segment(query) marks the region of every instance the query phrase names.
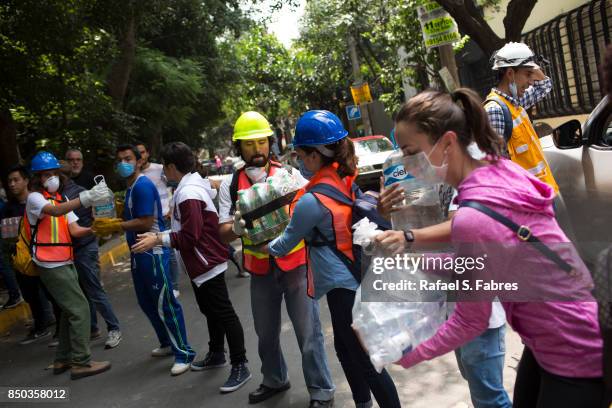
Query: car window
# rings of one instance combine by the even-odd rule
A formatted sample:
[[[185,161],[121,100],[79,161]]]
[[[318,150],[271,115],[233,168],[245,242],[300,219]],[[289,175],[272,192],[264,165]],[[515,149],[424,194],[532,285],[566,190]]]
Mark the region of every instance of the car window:
[[[357,155],[361,155],[371,153],[376,153],[388,151],[393,149],[391,142],[385,138],[378,138],[374,139],[363,140],[355,143],[355,147]]]

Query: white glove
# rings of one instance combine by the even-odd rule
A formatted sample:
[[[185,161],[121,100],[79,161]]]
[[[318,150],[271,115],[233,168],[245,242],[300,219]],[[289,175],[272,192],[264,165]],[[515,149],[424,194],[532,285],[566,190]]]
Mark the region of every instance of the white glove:
[[[112,196],[112,192],[105,183],[100,183],[95,186],[91,189],[80,193],[79,196],[82,207],[90,207],[96,202],[101,201],[108,198]]]
[[[246,224],[245,220],[242,217],[240,211],[236,210],[235,214],[234,215],[234,220],[232,228],[232,230],[236,235],[240,236],[244,235],[247,231],[246,227],[245,229]]]

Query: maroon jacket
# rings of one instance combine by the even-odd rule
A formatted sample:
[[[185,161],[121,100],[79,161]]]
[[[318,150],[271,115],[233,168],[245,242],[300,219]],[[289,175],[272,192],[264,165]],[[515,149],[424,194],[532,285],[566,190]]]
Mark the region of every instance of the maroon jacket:
[[[173,209],[170,234],[171,246],[177,250],[179,260],[185,267],[187,273],[192,280],[206,274],[206,280],[210,279],[227,269],[227,261],[229,257],[228,246],[222,243],[218,231],[218,216],[217,211],[212,200],[217,192],[210,187],[210,183],[196,172],[185,175],[179,184],[174,194],[172,202]]]

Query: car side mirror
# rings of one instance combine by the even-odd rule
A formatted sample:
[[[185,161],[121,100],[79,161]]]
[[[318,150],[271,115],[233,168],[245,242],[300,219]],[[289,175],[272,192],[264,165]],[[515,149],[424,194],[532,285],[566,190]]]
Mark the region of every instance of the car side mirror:
[[[580,147],[582,144],[582,132],[581,123],[577,120],[571,120],[553,130],[552,135],[553,140],[557,148],[562,149],[568,149]]]
[[[548,124],[544,122],[535,122],[533,126],[539,138],[541,138],[549,135],[553,133],[553,128]]]

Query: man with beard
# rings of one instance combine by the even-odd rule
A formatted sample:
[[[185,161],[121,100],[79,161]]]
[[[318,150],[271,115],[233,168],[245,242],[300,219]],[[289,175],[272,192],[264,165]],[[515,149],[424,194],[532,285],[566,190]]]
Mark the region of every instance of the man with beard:
[[[258,339],[258,350],[262,365],[263,380],[259,388],[249,394],[249,403],[256,404],[290,388],[286,364],[280,347],[281,305],[284,296],[287,311],[292,323],[302,355],[302,368],[311,399],[310,407],[332,407],[335,387],[328,367],[320,321],[318,303],[307,296],[307,282],[305,248],[303,240],[287,256],[276,258],[253,250],[252,243],[243,235],[245,231],[233,219],[240,216],[236,212],[235,204],[240,190],[248,189],[253,183],[262,182],[281,168],[281,164],[269,160],[273,132],[267,120],[258,112],[245,112],[235,123],[233,138],[235,148],[246,164],[221,184],[219,195],[219,218],[221,239],[227,244],[239,237],[242,241],[243,255],[243,268],[251,274],[251,302],[254,324]]]

